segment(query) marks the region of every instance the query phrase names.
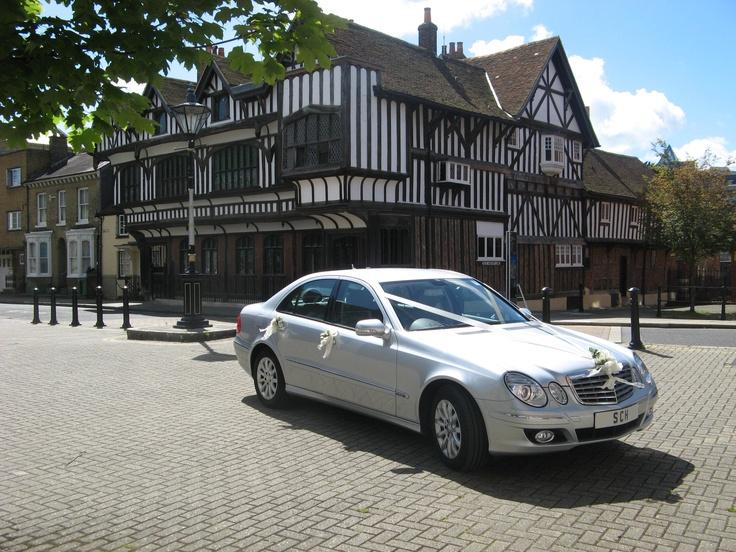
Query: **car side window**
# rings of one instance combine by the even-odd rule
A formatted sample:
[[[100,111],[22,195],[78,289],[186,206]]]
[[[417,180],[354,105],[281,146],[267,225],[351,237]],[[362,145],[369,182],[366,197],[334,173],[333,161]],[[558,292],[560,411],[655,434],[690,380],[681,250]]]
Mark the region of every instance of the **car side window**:
[[[376,319],[383,321],[383,315],[371,291],[365,286],[359,283],[346,280],[340,282],[335,300],[333,314],[330,321],[338,325],[354,328],[359,320]]]
[[[335,279],[321,279],[307,282],[293,290],[282,302],[277,309],[277,311],[290,313],[295,315],[318,320],[326,320],[329,305],[332,292],[337,282]]]

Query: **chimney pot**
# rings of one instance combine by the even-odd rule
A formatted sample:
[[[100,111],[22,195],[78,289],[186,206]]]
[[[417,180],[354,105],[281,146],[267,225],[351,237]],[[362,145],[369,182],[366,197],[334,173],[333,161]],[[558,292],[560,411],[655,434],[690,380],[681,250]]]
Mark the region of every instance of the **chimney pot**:
[[[224,49],[223,47],[219,47],[218,50],[218,56],[220,57],[224,57]]]
[[[441,50],[442,48],[442,55],[443,57],[447,55],[447,45],[442,45]]]
[[[449,54],[450,56],[454,56],[456,51],[455,46],[455,42],[450,42],[449,45]]]
[[[458,57],[464,57],[463,48],[463,43],[464,42],[461,41],[457,42],[457,53]]]
[[[429,50],[435,57],[437,53],[437,26],[431,22],[431,8],[425,8],[424,15],[424,22],[418,26],[418,45],[423,48]]]

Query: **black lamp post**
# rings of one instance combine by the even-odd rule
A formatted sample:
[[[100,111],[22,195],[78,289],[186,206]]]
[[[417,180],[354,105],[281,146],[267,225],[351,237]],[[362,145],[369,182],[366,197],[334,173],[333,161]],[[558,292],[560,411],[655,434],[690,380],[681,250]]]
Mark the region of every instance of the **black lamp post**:
[[[204,105],[197,102],[193,88],[190,87],[187,92],[186,101],[171,108],[182,132],[187,136],[188,142],[187,149],[191,158],[187,170],[188,204],[188,251],[187,258],[188,266],[182,275],[184,304],[182,317],[174,327],[186,329],[199,329],[212,325],[202,316],[201,277],[196,268],[196,262],[193,201],[194,193],[194,180],[193,167],[195,160],[194,153],[196,137],[203,127],[210,115],[210,109]]]

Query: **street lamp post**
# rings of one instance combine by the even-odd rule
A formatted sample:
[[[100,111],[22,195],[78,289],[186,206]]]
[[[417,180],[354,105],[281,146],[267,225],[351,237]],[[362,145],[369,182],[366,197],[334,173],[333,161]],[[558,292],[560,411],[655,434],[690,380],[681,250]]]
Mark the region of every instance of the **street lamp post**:
[[[204,105],[197,102],[194,91],[191,87],[187,91],[186,102],[173,106],[172,110],[181,130],[187,137],[188,143],[187,148],[190,158],[187,173],[188,201],[188,245],[187,258],[188,266],[181,276],[183,283],[183,316],[174,327],[190,330],[203,328],[212,325],[204,317],[202,313],[201,277],[196,268],[195,236],[194,225],[194,176],[193,172],[195,141],[210,115],[210,109]]]

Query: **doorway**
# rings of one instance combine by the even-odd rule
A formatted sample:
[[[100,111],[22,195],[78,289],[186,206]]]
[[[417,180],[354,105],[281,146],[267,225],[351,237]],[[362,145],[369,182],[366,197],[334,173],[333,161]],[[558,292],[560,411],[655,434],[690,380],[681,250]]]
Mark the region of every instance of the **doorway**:
[[[619,290],[622,297],[626,297],[628,288],[628,259],[625,255],[620,257],[619,276]]]

